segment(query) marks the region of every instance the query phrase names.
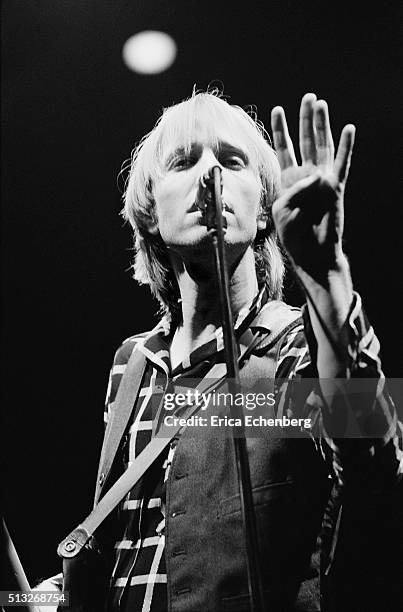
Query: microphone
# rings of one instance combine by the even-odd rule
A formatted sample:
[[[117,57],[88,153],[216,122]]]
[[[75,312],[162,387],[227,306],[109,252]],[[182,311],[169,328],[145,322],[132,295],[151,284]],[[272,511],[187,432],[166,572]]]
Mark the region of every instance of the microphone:
[[[196,196],[195,203],[198,209],[204,214],[206,210],[207,205],[212,203],[214,199],[214,168],[217,166],[212,166],[200,177],[197,191]]]
[[[224,232],[227,227],[227,219],[222,214],[225,210],[229,210],[222,197],[223,184],[222,177],[222,171],[220,166],[216,165],[208,169],[199,179],[199,183],[196,195],[195,205],[202,212],[202,219],[201,223],[206,226],[208,231],[217,228],[217,215],[220,219],[219,225]],[[220,182],[220,194],[215,194],[215,182],[218,177]],[[216,207],[219,202],[220,211]]]

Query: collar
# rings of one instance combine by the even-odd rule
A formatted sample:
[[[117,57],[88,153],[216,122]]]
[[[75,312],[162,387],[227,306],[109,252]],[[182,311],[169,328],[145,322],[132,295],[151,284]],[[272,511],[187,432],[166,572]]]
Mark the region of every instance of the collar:
[[[209,340],[201,346],[196,348],[190,355],[186,357],[180,365],[172,372],[171,368],[169,350],[169,337],[172,333],[171,322],[169,316],[164,316],[157,325],[145,338],[138,348],[142,351],[148,360],[165,372],[167,376],[184,373],[196,364],[222,351],[224,347],[223,340],[223,331],[221,326],[217,329]],[[263,286],[250,304],[240,310],[235,320],[234,329],[236,339],[239,339],[242,335],[250,326],[263,306],[268,300],[268,294],[267,287]]]

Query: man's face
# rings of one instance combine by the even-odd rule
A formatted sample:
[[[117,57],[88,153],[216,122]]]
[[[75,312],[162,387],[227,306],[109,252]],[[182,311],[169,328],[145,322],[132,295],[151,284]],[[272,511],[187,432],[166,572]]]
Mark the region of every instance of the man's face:
[[[195,205],[201,177],[213,166],[218,165],[222,167],[223,199],[228,207],[224,212],[227,222],[225,241],[232,251],[241,253],[252,243],[256,235],[261,191],[261,185],[257,173],[251,166],[246,147],[233,142],[230,134],[220,134],[217,147],[205,142],[200,138],[195,137],[189,152],[180,147],[165,152],[163,176],[154,184],[154,195],[160,235],[167,246],[178,252],[188,251],[203,252],[208,246],[209,239],[206,228],[202,223],[202,213]]]

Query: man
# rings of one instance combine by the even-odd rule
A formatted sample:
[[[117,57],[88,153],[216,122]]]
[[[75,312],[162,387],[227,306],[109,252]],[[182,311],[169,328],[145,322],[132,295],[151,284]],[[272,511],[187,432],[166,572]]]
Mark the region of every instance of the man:
[[[148,285],[161,304],[163,320],[152,332],[127,339],[116,353],[108,391],[106,421],[110,423],[117,391],[129,357],[135,350],[145,354],[146,364],[130,421],[111,470],[105,471],[101,460],[95,501],[134,460],[159,430],[164,410],[164,393],[174,393],[189,378],[205,380],[214,365],[223,361],[222,321],[213,251],[203,217],[205,176],[215,166],[221,167],[227,264],[230,280],[230,300],[239,352],[249,355],[240,365],[242,378],[249,377],[281,380],[320,379],[301,403],[295,402],[284,384],[277,389],[275,416],[302,417],[311,421],[313,429],[300,439],[277,437],[250,438],[247,442],[258,532],[259,560],[267,611],[357,609],[356,584],[362,591],[361,574],[346,581],[342,569],[365,538],[358,530],[355,543],[349,548],[348,535],[358,498],[370,499],[374,490],[394,495],[401,469],[402,454],[398,444],[395,415],[392,402],[379,385],[365,411],[354,415],[375,437],[358,441],[333,439],[332,432],[340,430],[340,397],[328,379],[381,377],[377,340],[363,313],[360,298],[353,290],[348,261],[342,250],[343,200],[356,130],[349,124],[343,129],[335,157],[326,102],[309,93],[302,98],[300,113],[300,141],[301,165],[297,163],[282,107],[272,109],[272,127],[275,153],[267,141],[263,127],[243,111],[213,94],[200,93],[166,110],[152,132],[144,138],[134,153],[125,195],[124,217],[133,225],[136,246],[135,279]],[[109,530],[114,544],[114,560],[108,609],[139,612],[175,610],[192,611],[249,610],[243,533],[231,438],[218,438],[209,426],[195,438],[188,427],[181,430],[122,502],[120,517]],[[278,238],[307,297],[303,313],[280,302],[284,265]],[[318,534],[322,532],[320,564],[316,552]]]

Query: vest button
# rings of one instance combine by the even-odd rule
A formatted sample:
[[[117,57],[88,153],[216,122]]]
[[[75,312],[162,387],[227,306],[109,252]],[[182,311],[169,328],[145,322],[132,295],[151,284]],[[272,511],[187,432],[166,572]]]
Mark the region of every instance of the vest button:
[[[178,480],[182,479],[188,476],[188,473],[175,473],[175,479]]]

